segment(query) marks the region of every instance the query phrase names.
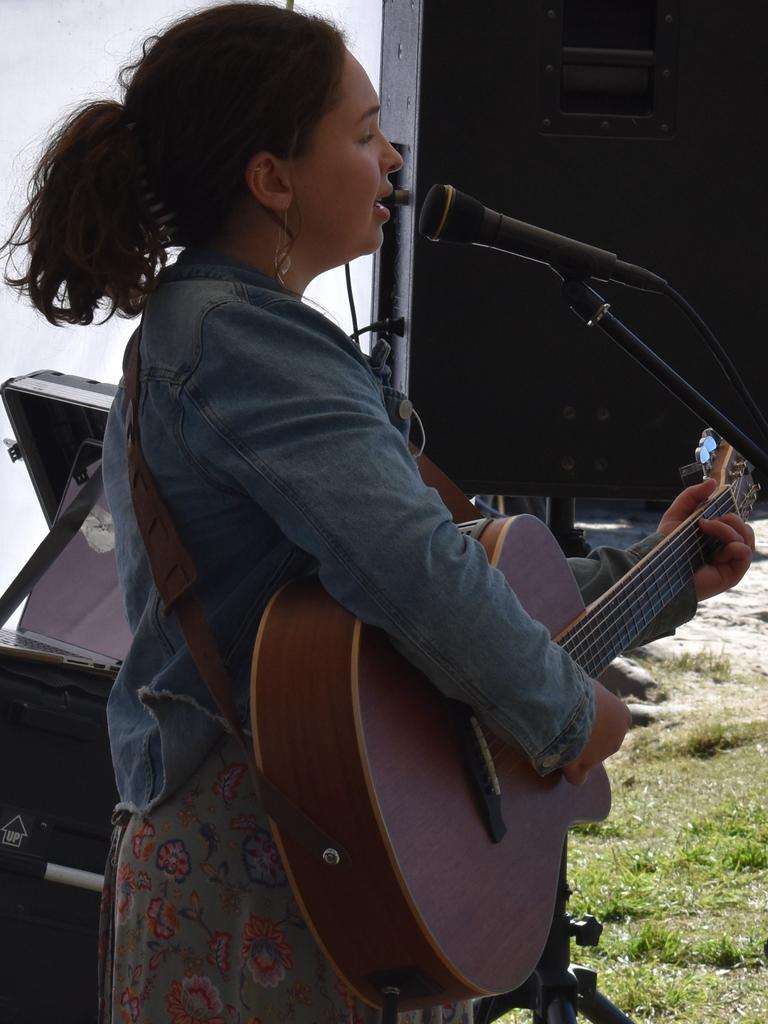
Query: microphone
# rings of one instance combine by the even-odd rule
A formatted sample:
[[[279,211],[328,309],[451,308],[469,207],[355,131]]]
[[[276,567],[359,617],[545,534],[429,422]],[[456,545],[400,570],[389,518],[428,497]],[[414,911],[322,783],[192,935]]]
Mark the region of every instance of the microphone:
[[[436,184],[431,187],[422,207],[419,222],[419,232],[434,241],[443,241],[487,246],[549,265],[565,279],[595,278],[602,281],[615,281],[637,288],[654,291],[666,291],[667,281],[645,269],[621,260],[613,253],[514,219],[483,206],[479,201],[449,185]]]
[[[379,201],[384,207],[391,207],[403,205],[408,205],[410,201],[410,193],[407,189],[396,188],[390,195],[385,197]]]

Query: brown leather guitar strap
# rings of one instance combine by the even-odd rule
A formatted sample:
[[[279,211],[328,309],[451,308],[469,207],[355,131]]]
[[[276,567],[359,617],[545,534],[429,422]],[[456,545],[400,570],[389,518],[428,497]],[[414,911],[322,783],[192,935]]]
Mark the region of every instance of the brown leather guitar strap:
[[[221,714],[242,746],[251,771],[257,793],[270,817],[312,855],[323,861],[324,851],[335,850],[340,858],[334,869],[351,865],[349,853],[313,821],[261,772],[256,763],[252,745],[246,737],[234,702],[231,679],[201,605],[193,593],[197,577],[196,566],[184,547],[169,511],[160,494],[142,453],[139,431],[140,349],[141,328],[137,328],[129,343],[124,361],[127,407],[127,434],[130,487],[138,526],[145,545],[155,583],[166,610],[175,612],[196,667],[209,689]]]

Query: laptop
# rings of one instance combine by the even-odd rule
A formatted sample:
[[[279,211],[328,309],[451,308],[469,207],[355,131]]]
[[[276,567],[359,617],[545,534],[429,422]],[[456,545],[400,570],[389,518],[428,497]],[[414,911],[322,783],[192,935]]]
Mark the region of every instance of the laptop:
[[[0,628],[0,659],[13,658],[75,668],[110,678],[115,676],[131,642],[131,635],[125,615],[117,577],[112,521],[102,486],[97,484],[97,499],[84,521],[31,588],[15,630]],[[88,439],[80,443],[54,522],[58,522],[100,468],[102,453],[100,442]]]

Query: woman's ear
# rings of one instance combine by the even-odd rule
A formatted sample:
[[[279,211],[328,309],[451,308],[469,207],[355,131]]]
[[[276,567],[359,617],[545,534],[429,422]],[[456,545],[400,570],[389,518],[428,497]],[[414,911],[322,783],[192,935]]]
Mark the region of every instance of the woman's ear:
[[[244,178],[247,189],[260,205],[281,214],[290,207],[293,197],[293,191],[288,171],[287,162],[267,152],[260,152],[251,157],[246,166]]]

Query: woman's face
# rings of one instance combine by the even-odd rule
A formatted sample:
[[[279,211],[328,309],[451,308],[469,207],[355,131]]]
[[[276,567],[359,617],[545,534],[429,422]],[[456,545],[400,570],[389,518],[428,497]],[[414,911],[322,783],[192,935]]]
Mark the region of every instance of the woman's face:
[[[378,249],[382,242],[382,226],[389,218],[389,211],[376,202],[392,190],[387,176],[401,167],[401,158],[380,131],[378,97],[361,65],[347,53],[337,103],[316,125],[307,153],[291,162],[292,203],[289,212],[289,224],[296,237],[291,253],[291,261],[297,271],[310,277]]]

